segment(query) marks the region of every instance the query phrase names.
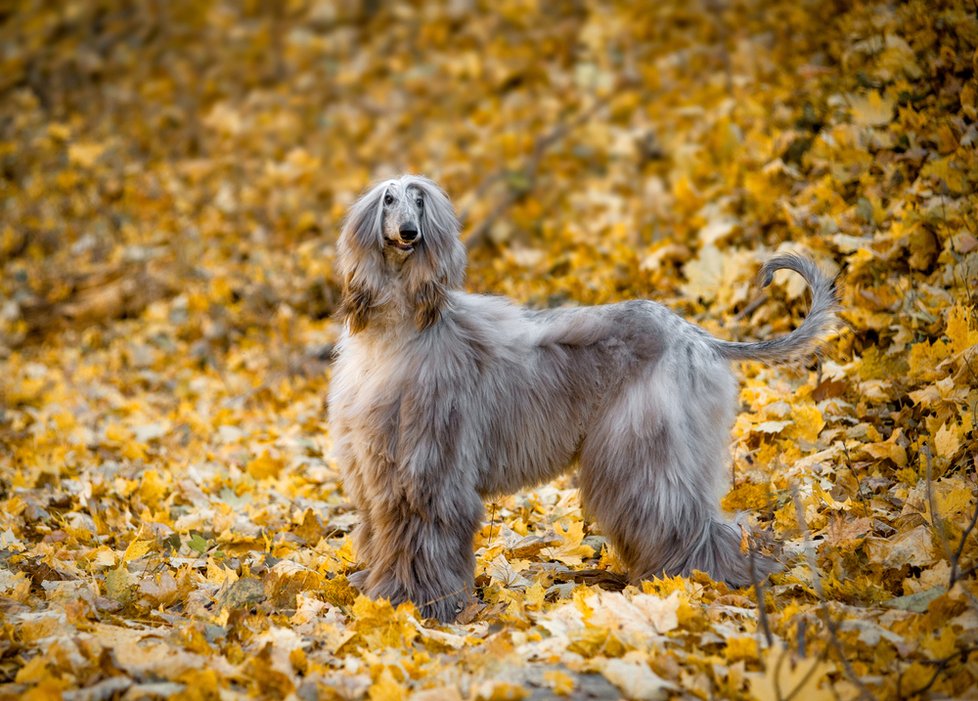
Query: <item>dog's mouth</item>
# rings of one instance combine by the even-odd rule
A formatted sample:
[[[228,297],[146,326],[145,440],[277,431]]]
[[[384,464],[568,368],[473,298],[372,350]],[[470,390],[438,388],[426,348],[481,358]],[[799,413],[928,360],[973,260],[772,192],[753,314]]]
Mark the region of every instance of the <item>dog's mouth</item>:
[[[414,243],[406,243],[393,239],[385,237],[384,241],[386,246],[392,247],[406,253],[411,253],[414,249]]]

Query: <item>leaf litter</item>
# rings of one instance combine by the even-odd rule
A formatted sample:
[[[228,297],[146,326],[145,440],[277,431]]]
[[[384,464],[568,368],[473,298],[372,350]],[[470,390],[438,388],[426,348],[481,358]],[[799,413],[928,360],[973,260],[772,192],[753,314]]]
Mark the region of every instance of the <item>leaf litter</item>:
[[[29,699],[242,698],[496,699],[535,698],[975,698],[978,651],[976,444],[978,317],[976,12],[961,1],[824,5],[820,2],[605,4],[569,7],[515,1],[477,10],[468,3],[378,5],[319,2],[28,5],[3,17],[0,266],[0,697]],[[603,536],[583,517],[571,476],[490,504],[477,541],[477,599],[452,626],[420,620],[412,606],[363,599],[349,583],[357,558],[348,535],[355,521],[331,459],[323,406],[340,289],[332,268],[336,233],[346,207],[371,179],[403,170],[432,174],[453,194],[472,237],[469,289],[504,294],[536,307],[653,297],[726,338],[764,338],[789,331],[806,310],[803,290],[788,276],[762,296],[752,282],[758,264],[777,250],[802,250],[839,278],[845,324],[815,363],[797,369],[744,365],[726,508],[746,511],[762,547],[785,564],[762,589],[731,590],[698,574],[627,586]]]

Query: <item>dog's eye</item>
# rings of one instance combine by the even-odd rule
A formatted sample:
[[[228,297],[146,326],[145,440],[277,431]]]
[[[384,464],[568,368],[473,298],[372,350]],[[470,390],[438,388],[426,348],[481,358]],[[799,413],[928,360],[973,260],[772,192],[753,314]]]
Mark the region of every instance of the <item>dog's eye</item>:
[[[423,198],[419,196],[420,197],[417,197],[415,201],[417,206],[420,208],[424,207],[423,206]]]
[[[389,193],[385,195],[384,200],[384,204],[386,205],[390,205],[394,200],[393,196]]]

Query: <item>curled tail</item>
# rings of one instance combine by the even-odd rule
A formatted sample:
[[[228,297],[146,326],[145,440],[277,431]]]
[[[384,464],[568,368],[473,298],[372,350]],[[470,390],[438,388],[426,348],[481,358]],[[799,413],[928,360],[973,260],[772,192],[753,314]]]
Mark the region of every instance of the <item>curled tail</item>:
[[[822,336],[835,325],[838,303],[834,283],[825,276],[811,260],[795,254],[783,254],[770,259],[762,266],[758,277],[763,287],[769,285],[776,270],[783,269],[793,270],[803,277],[811,289],[812,299],[810,311],[800,326],[789,334],[769,340],[757,342],[733,342],[712,338],[714,346],[722,357],[732,360],[757,360],[767,362],[782,362],[802,358],[813,350]]]

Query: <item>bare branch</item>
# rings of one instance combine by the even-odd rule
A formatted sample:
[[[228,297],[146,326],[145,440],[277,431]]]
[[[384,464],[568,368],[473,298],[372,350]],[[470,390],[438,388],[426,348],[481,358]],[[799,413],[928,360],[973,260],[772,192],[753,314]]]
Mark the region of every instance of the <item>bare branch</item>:
[[[497,220],[534,188],[540,164],[547,150],[560,141],[571,131],[587,121],[622,92],[618,89],[598,99],[588,107],[579,111],[573,118],[559,123],[552,130],[538,137],[524,165],[516,171],[501,169],[493,172],[477,187],[475,193],[477,197],[495,183],[505,178],[521,183],[519,187],[511,184],[507,187],[505,194],[491,211],[471,232],[465,241],[466,248],[470,250],[482,244]],[[468,208],[460,216],[463,222],[468,218]]]
[[[754,547],[752,542],[748,540],[749,574],[754,588],[758,606],[759,618],[760,625],[765,637],[766,643],[769,648],[773,645],[773,637],[770,629],[764,596],[764,589],[763,582],[756,576]]]

